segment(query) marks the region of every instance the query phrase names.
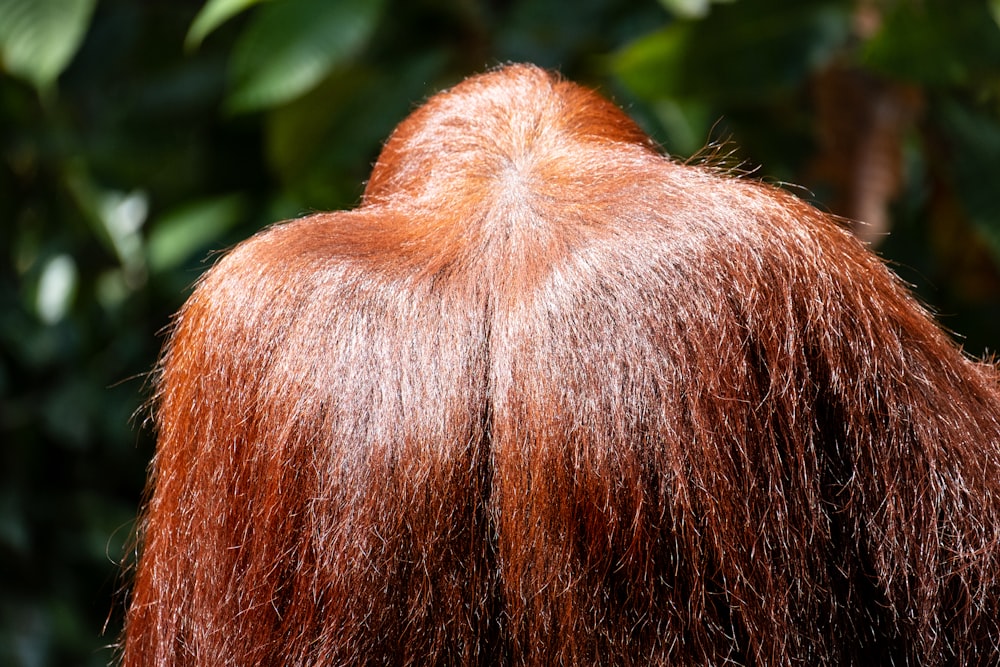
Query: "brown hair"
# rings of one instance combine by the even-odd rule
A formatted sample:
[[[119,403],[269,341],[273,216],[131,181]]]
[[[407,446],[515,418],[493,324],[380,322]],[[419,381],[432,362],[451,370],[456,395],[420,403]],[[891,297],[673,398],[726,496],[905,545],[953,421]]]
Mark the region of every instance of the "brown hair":
[[[123,647],[124,665],[559,664],[979,664],[995,662],[1000,641],[1000,385],[996,368],[966,359],[885,267],[833,219],[777,188],[676,162],[659,154],[638,127],[604,98],[532,66],[513,66],[470,79],[433,98],[400,125],[384,147],[359,209],[311,216],[271,228],[238,246],[207,273],[180,313],[162,361],[157,396],[158,443]]]

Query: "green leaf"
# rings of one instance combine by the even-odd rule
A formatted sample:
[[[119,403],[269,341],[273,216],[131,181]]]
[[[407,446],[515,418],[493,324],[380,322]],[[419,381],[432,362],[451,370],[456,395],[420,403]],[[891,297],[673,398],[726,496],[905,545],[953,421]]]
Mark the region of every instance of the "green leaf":
[[[686,18],[702,18],[708,15],[709,11],[710,0],[660,0],[661,5],[676,16]]]
[[[31,83],[44,95],[49,94],[56,80],[68,65],[79,48],[90,22],[96,0],[0,0],[0,57],[3,67],[10,73]]]
[[[296,98],[309,91],[325,78],[333,68],[348,60],[366,44],[380,18],[384,0],[285,0],[265,5],[254,17],[236,45],[231,62],[233,87],[227,100],[227,107],[233,111],[248,111],[276,106]]]
[[[705,146],[710,137],[711,125],[715,119],[709,112],[705,105],[690,101],[683,101],[667,98],[663,98],[652,102],[651,111],[662,127],[665,133],[664,148],[676,156],[692,156]]]
[[[990,0],[989,4],[989,8],[995,22],[1000,27],[1000,0]]]
[[[438,78],[446,63],[447,53],[442,51],[416,55],[388,71],[357,64],[342,67],[308,94],[269,113],[266,124],[266,145],[269,165],[291,189],[300,194],[308,193],[306,200],[313,208],[334,208],[355,203],[358,193],[355,186],[366,178],[368,168],[391,130],[428,94],[427,82]],[[338,192],[347,183],[349,192]]]
[[[995,81],[1000,62],[1000,30],[989,14],[998,4],[996,0],[989,5],[978,2],[949,2],[940,0],[921,3],[916,6],[898,5],[884,17],[879,32],[865,44],[861,54],[862,64],[892,79],[901,79],[929,86],[975,85],[981,81]]]
[[[62,253],[51,258],[47,261],[39,279],[38,290],[36,298],[36,311],[40,319],[47,324],[54,324],[62,320],[70,308],[79,283],[79,272],[72,256]]]
[[[850,37],[850,14],[846,6],[836,1],[801,3],[786,0],[765,5],[758,3],[736,3],[716,6],[706,18],[696,21],[677,21],[662,30],[638,39],[613,57],[612,66],[614,72],[632,92],[648,100],[675,97],[735,101],[739,103],[762,99],[798,84],[815,69],[828,61]]]
[[[631,43],[614,57],[612,65],[613,69],[631,91],[645,99],[654,99],[676,95],[683,88],[680,81],[681,71],[680,64],[690,38],[691,26],[687,24],[673,24],[664,29],[641,38]]]
[[[223,235],[239,221],[244,211],[243,198],[238,195],[230,195],[190,204],[169,213],[157,221],[150,232],[147,245],[149,265],[153,272],[161,272],[176,268],[198,252],[207,250],[213,242],[219,242]]]
[[[185,40],[185,46],[189,51],[198,47],[206,36],[230,18],[265,0],[208,0],[195,18],[190,27]]]
[[[660,4],[671,13],[677,17],[688,19],[698,19],[705,18],[709,14],[712,4],[734,2],[737,0],[659,0]]]

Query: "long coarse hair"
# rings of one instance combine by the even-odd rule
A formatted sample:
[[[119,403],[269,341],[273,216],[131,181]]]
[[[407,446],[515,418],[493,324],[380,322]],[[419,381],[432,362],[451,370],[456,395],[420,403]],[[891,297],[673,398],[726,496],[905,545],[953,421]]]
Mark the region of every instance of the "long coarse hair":
[[[532,66],[509,66],[465,81],[417,109],[388,139],[357,209],[316,214],[270,228],[235,248],[209,270],[179,314],[160,364],[155,401],[157,444],[122,649],[123,665],[589,665],[996,664],[1000,632],[1000,386],[996,367],[967,359],[884,265],[833,218],[778,188],[666,158],[628,117],[601,96]]]

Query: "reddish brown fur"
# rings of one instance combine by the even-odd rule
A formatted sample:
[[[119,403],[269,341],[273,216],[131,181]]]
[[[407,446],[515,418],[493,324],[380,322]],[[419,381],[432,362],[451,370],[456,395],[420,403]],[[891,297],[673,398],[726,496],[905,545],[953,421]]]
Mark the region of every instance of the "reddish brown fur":
[[[532,67],[514,66],[468,80],[418,109],[389,139],[357,210],[315,215],[270,229],[239,246],[209,271],[181,312],[162,363],[157,416],[159,441],[123,648],[125,665],[554,664],[959,665],[996,663],[1000,631],[1000,385],[996,368],[965,359],[883,265],[828,216],[775,188],[682,165],[660,155],[631,120],[599,96]]]

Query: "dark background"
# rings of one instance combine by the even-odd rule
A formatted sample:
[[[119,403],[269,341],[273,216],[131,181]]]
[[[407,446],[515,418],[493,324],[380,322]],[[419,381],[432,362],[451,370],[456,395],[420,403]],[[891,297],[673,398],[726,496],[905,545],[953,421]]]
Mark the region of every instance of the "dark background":
[[[659,0],[214,0],[206,4],[171,0],[0,0],[0,665],[105,665],[111,660],[125,600],[121,568],[132,556],[129,546],[153,444],[148,419],[149,376],[171,316],[216,254],[269,223],[317,210],[353,207],[382,142],[397,122],[430,94],[468,75],[508,61],[531,61],[601,90],[629,111],[672,154],[784,184],[825,210],[869,223],[856,229],[914,287],[971,355],[991,354],[1000,340],[1000,0]]]

